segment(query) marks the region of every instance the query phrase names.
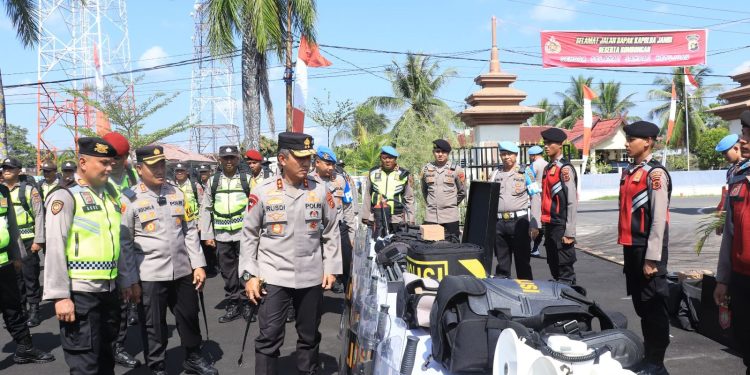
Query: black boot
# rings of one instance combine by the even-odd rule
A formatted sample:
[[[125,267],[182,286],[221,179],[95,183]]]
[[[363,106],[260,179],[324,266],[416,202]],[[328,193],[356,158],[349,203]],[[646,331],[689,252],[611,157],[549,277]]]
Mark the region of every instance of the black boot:
[[[127,325],[129,326],[133,326],[138,324],[139,323],[138,318],[137,308],[136,304],[132,303],[128,303],[128,309],[127,318],[128,316]]]
[[[37,304],[30,304],[29,312],[28,315],[28,319],[26,323],[27,327],[35,327],[40,325],[41,323],[39,315],[39,305]]]
[[[183,369],[188,373],[203,375],[218,375],[218,370],[213,367],[206,359],[201,356],[199,350],[189,350],[186,357],[185,361],[183,363]]]
[[[128,368],[135,368],[140,366],[141,362],[125,350],[123,346],[116,345],[114,349],[114,359],[116,364]]]
[[[257,316],[256,311],[253,307],[249,302],[244,302],[243,304],[242,315],[243,317],[246,321],[255,322],[257,321]]]
[[[338,294],[343,294],[345,290],[344,284],[341,279],[342,278],[337,278],[333,285],[331,289],[333,293]]]
[[[227,305],[225,314],[218,318],[219,323],[227,323],[235,320],[240,318],[241,314],[239,305],[235,302],[231,302]]]
[[[13,359],[16,364],[39,363],[46,363],[54,361],[55,357],[51,354],[40,350],[33,347],[31,336],[28,335],[18,341],[16,350]]]

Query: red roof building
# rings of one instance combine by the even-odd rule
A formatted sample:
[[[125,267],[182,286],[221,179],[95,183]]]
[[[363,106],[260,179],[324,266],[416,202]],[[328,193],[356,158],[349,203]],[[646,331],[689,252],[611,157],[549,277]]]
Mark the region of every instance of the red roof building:
[[[620,117],[612,119],[602,119],[598,116],[594,116],[591,134],[591,150],[604,149],[624,149],[624,140],[625,136],[622,127],[626,124],[624,118]],[[568,140],[580,151],[583,147],[583,120],[579,119],[568,133]]]
[[[541,133],[546,130],[555,127],[553,126],[521,126],[520,128],[519,143],[522,145],[534,145],[542,143],[542,138]],[[566,129],[562,129],[563,131],[568,132]]]

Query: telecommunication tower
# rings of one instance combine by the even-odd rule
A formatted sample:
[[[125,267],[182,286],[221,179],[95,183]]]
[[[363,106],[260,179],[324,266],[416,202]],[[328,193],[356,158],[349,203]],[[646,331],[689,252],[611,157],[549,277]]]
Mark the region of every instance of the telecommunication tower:
[[[38,110],[37,167],[40,163],[44,153],[50,152],[54,155],[57,149],[53,143],[44,136],[56,124],[72,129],[77,139],[78,128],[83,126],[101,133],[108,131],[109,123],[105,116],[83,102],[66,93],[65,89],[74,89],[84,92],[89,98],[96,99],[104,87],[106,74],[131,71],[131,56],[127,17],[126,0],[38,0],[38,10],[40,37],[38,52]],[[134,105],[134,92],[131,73],[121,75],[125,86],[116,90],[122,90],[121,101],[124,105]],[[44,83],[42,82],[65,81],[58,83]]]
[[[238,145],[240,138],[239,127],[235,124],[236,100],[232,97],[233,81],[233,67],[232,56],[220,57],[211,56],[208,45],[207,0],[195,2],[192,14],[195,24],[194,34],[192,38],[194,47],[194,56],[196,63],[193,68],[191,80],[190,123],[193,125],[190,138],[190,149],[200,153],[216,152],[220,146],[227,144]]]

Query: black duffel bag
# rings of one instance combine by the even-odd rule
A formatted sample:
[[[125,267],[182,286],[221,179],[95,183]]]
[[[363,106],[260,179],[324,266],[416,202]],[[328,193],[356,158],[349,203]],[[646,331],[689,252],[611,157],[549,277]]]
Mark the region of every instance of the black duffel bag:
[[[448,275],[470,275],[482,278],[486,277],[483,261],[484,257],[484,249],[480,246],[469,243],[456,243],[445,241],[437,241],[433,242],[400,240],[409,245],[406,259],[407,271],[420,277],[431,278],[439,281]]]
[[[562,334],[588,343],[591,348],[603,349],[607,345],[613,353],[613,357],[626,367],[634,365],[642,359],[643,347],[636,335],[617,334],[623,327],[620,319],[614,320],[597,305],[567,285],[551,281],[536,281],[505,279],[479,279],[467,276],[447,276],[442,280],[430,315],[432,346],[432,357],[452,373],[483,372],[490,371],[496,344],[501,331],[511,327],[521,336],[534,336],[541,337],[551,334]],[[603,336],[592,332],[593,319],[598,319]]]

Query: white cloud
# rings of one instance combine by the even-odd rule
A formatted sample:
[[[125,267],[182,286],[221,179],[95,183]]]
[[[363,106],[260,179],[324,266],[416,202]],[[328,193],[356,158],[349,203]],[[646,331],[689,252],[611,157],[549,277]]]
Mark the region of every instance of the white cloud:
[[[745,72],[749,72],[750,70],[750,60],[746,60],[736,67],[731,71],[730,75],[736,75]]]
[[[147,68],[159,65],[165,63],[168,55],[162,47],[157,45],[150,48],[143,53],[140,57],[138,61],[138,66],[141,68]]]
[[[575,18],[575,13],[576,5],[566,0],[543,0],[531,10],[531,18],[540,21],[569,21]]]

